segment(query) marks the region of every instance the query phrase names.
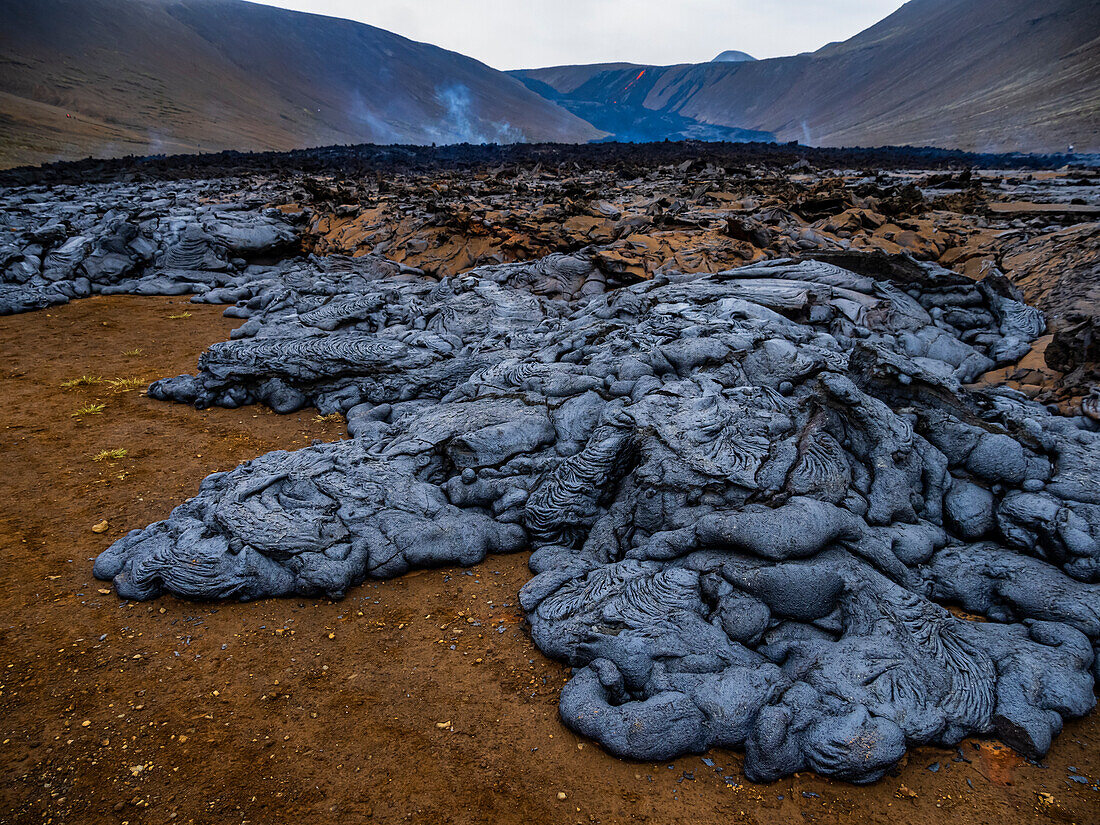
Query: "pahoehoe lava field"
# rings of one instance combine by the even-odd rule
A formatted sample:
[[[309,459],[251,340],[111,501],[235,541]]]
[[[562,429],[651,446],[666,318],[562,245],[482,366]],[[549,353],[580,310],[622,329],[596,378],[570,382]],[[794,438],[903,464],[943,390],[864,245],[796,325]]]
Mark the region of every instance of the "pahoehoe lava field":
[[[6,485],[0,500],[5,576],[0,725],[6,762],[0,819],[15,822],[182,822],[267,821],[494,822],[1092,822],[1100,818],[1100,725],[1094,712],[1100,638],[1100,402],[1096,276],[1100,268],[1100,173],[1072,156],[971,155],[937,150],[817,150],[778,144],[615,144],[334,148],[286,153],[88,161],[0,172],[0,300]]]

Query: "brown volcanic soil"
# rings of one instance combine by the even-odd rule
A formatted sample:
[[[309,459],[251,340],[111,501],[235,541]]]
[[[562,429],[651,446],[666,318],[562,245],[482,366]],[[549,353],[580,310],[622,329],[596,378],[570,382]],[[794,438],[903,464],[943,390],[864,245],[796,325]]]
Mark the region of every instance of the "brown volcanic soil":
[[[226,337],[233,324],[216,308],[160,298],[92,298],[43,312],[0,318],[4,474],[0,489],[0,550],[4,563],[0,634],[0,821],[7,823],[415,822],[682,822],[935,823],[1097,822],[1100,816],[1100,715],[1069,724],[1043,766],[1030,764],[994,742],[964,742],[959,750],[918,749],[896,775],[862,789],[804,774],[764,787],[744,782],[737,753],[711,752],[712,767],[697,756],[659,765],[620,761],[573,735],[557,720],[557,696],[567,670],[534,650],[514,600],[527,575],[525,554],[494,558],[470,570],[433,570],[356,588],[343,602],[291,599],[245,604],[194,604],[166,597],[146,604],[123,602],[91,577],[91,558],[127,530],[160,518],[194,492],[202,477],[268,451],[341,437],[342,421],[317,421],[311,412],[280,417],[262,408],[197,411],[100,384],[65,390],[60,383],[82,376],[152,378],[191,370],[201,349]],[[109,448],[129,451],[120,460],[95,462],[91,456]],[[78,406],[97,401],[106,405],[99,415],[72,416]],[[1070,765],[1088,782],[1071,782]],[[91,531],[104,518],[106,533]]]

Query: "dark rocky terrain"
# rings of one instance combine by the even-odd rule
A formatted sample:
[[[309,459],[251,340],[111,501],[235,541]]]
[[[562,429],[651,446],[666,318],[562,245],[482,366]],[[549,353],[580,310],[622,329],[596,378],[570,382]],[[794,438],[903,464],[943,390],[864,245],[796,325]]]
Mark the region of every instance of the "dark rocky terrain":
[[[744,773],[761,782],[803,771],[860,783],[883,778],[916,746],[957,747],[966,736],[995,737],[1039,761],[1065,723],[1092,709],[1100,625],[1100,497],[1093,472],[1100,435],[1093,338],[1100,205],[1096,172],[1053,158],[994,158],[937,153],[804,151],[793,146],[635,146],[320,150],[275,158],[231,156],[77,164],[12,172],[1,195],[2,311],[19,314],[91,295],[193,295],[191,302],[222,305],[243,324],[200,356],[197,372],[154,381],[148,396],[200,408],[263,405],[286,415],[309,409],[345,420],[349,439],[266,455],[211,477],[166,519],[120,537],[96,559],[95,573],[128,600],[170,593],[190,599],[343,598],[368,579],[388,579],[422,567],[477,564],[489,555],[529,550],[533,577],[518,594],[534,644],[573,669],[561,695],[561,720],[613,754],[654,762],[725,747],[745,750]]]
[[[813,53],[759,61],[704,63],[663,67],[616,64],[543,68],[514,72],[537,91],[552,88],[555,100],[577,112],[612,106],[622,122],[630,110],[647,119],[682,118],[704,125],[762,131],[815,146],[930,145],[979,151],[1060,151],[1072,144],[1081,152],[1100,152],[1100,2],[1092,0],[912,0],[891,16],[844,42],[831,44]]]

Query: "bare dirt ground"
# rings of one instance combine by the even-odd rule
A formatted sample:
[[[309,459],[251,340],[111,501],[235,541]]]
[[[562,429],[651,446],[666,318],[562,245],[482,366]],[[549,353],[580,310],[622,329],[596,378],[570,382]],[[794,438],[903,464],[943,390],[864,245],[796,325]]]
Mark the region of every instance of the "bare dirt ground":
[[[343,437],[342,420],[318,420],[311,411],[281,417],[264,408],[198,410],[153,401],[119,379],[159,377],[192,370],[199,353],[235,326],[215,307],[187,304],[185,299],[117,297],[84,300],[42,312],[0,318],[1,477],[0,482],[0,821],[7,823],[171,823],[376,822],[451,823],[572,822],[936,823],[1100,822],[1100,716],[1069,724],[1042,765],[1028,763],[996,742],[965,741],[957,751],[925,748],[913,751],[895,775],[861,788],[804,774],[763,787],[743,780],[740,755],[721,751],[660,765],[620,761],[572,734],[557,719],[557,698],[568,670],[540,655],[528,638],[515,595],[527,578],[526,554],[493,558],[470,570],[434,570],[361,586],[340,602],[289,599],[247,604],[196,604],[165,597],[146,604],[123,602],[90,575],[92,558],[128,530],[161,518],[193,493],[203,477],[269,451]],[[83,375],[105,381],[62,388]],[[93,459],[109,450],[126,450],[125,457]]]

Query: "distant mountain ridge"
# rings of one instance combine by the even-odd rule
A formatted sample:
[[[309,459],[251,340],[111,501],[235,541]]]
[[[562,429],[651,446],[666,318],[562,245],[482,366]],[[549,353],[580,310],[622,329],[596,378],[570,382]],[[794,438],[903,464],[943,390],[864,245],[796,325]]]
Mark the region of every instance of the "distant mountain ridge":
[[[0,167],[64,159],[224,150],[282,150],[334,144],[379,143],[658,141],[662,140],[795,141],[821,146],[931,145],[980,152],[1059,152],[1073,144],[1078,152],[1100,152],[1100,0],[911,0],[898,11],[852,38],[808,54],[759,61],[731,49],[707,63],[657,67],[618,63],[499,72],[475,60],[356,22],[233,0],[0,0]]]
[[[728,63],[753,62],[758,59],[742,51],[734,50],[726,50],[712,59],[711,63]]]
[[[585,120],[609,135],[604,139],[625,142],[651,142],[667,140],[689,140],[743,142],[775,142],[775,136],[769,132],[745,129],[731,125],[708,123],[670,111],[652,110],[641,104],[657,76],[650,68],[628,64],[613,64],[607,73],[598,73],[581,85],[562,90],[524,72],[513,72],[527,87]],[[610,87],[605,81],[610,77]]]
[[[678,116],[696,123],[773,133],[780,140],[824,146],[927,145],[976,151],[1063,151],[1072,143],[1079,152],[1100,152],[1100,0],[912,0],[892,15],[847,41],[828,45],[816,53],[756,61],[703,63],[661,67],[618,64],[552,67],[514,72],[517,77],[553,89],[562,105],[577,111],[577,100],[590,107],[630,107],[641,117]]]
[[[276,150],[345,143],[416,143],[546,141],[583,142],[603,137],[602,131],[526,88],[520,82],[475,60],[359,23],[230,0],[0,0],[0,166],[82,157],[243,149]]]

